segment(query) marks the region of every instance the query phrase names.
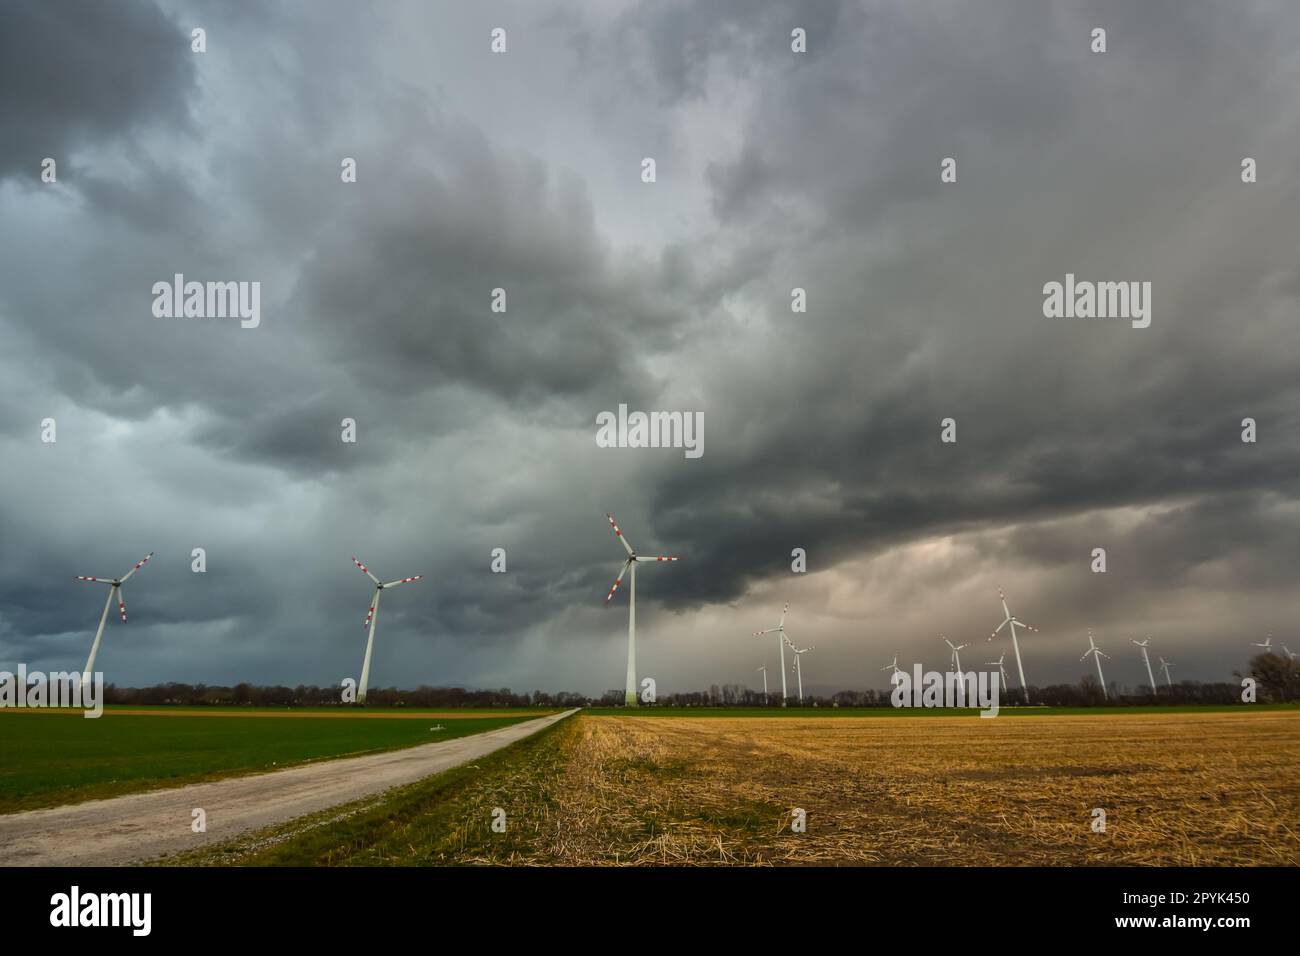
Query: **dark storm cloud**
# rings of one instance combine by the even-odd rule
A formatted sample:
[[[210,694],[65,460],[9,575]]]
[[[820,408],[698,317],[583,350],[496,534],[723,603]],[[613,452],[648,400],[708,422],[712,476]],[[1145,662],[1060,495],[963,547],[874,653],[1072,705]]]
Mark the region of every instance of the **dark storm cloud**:
[[[639,277],[615,262],[596,232],[589,198],[576,180],[554,182],[540,162],[501,157],[476,128],[434,126],[428,130],[443,170],[406,167],[393,173],[383,192],[344,223],[318,249],[302,274],[303,308],[330,343],[333,359],[353,373],[401,394],[455,381],[523,406],[576,396],[616,380],[628,380],[629,395],[645,395],[649,385],[636,360],[672,347],[674,326],[683,319],[654,288],[658,275]],[[506,313],[490,310],[494,288],[506,291]]]
[[[646,571],[637,600],[660,688],[745,679],[760,652],[744,639],[790,598],[828,673],[873,687],[886,645],[934,657],[938,629],[984,638],[997,621],[996,585],[1009,587],[1017,612],[1039,625],[1030,680],[1075,679],[1082,628],[1147,629],[1178,652],[1184,676],[1218,677],[1245,658],[1223,635],[1276,629],[1293,594],[1300,472],[1294,338],[1298,302],[1294,215],[1300,159],[1293,58],[1300,18],[1286,9],[1176,4],[637,4],[617,14],[502,8],[512,52],[493,60],[478,13],[404,6],[363,14],[341,4],[265,13],[256,27],[203,16],[211,38],[198,99],[185,30],[141,4],[103,30],[138,29],[158,79],[101,111],[76,90],[111,76],[103,58],[57,73],[68,89],[45,133],[26,111],[21,142],[55,139],[81,149],[75,192],[6,188],[0,318],[9,336],[1,378],[0,657],[78,663],[103,594],[71,590],[70,574],[117,573],[151,547],[160,554],[136,582],[132,624],[109,631],[119,680],[336,681],[357,668],[369,585],[347,558],[356,553],[386,578],[426,575],[385,602],[375,672],[378,683],[461,682],[603,689],[621,682],[626,605],[600,608],[622,554],[602,515],[612,509],[641,551],[681,554],[682,563]],[[261,328],[151,317],[149,288],[179,271],[189,278],[263,281]],[[1065,275],[1153,281],[1153,326],[1044,319],[1041,287]],[[619,404],[705,412],[705,456],[594,447],[594,416]],[[635,178],[648,141],[664,144],[659,183]],[[1087,53],[1091,26],[1108,27],[1110,53]],[[59,445],[39,445],[37,423],[58,416]],[[1239,182],[1243,155],[1260,158],[1260,183]],[[359,158],[359,182],[339,183],[340,157]],[[789,574],[793,547],[808,549],[810,575]],[[1107,547],[1108,575],[1089,573],[1090,550]],[[486,570],[493,547],[508,550],[508,575]],[[938,182],[942,157],[958,158],[958,183]],[[188,570],[192,547],[208,549],[207,576]],[[810,53],[789,52],[793,27],[808,29]],[[1244,416],[1260,421],[1259,443],[1239,442]],[[338,441],[343,417],[358,420],[358,444]],[[938,442],[945,416],[957,418],[957,445]],[[808,290],[808,313],[790,312],[792,287]],[[489,311],[495,287],[507,290],[508,312]],[[56,62],[78,49],[61,30]]]
[[[41,159],[55,157],[66,179],[71,157],[78,149],[101,145],[150,124],[184,125],[188,122],[187,101],[196,79],[188,34],[148,0],[112,5],[91,0],[13,0],[0,5],[0,88],[6,91],[0,103],[0,175],[39,181]]]

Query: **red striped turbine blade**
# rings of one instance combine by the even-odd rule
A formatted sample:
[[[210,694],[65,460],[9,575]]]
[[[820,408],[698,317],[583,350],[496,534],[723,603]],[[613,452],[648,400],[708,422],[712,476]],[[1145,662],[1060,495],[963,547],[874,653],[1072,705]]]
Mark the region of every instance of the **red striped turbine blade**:
[[[74,579],[82,581],[109,583],[104,579],[100,579],[96,577],[78,576]]]
[[[678,561],[681,558],[674,556],[644,556],[638,555],[637,561],[648,562]]]
[[[154,554],[154,552],[150,552],[140,561],[134,565],[132,569],[122,576],[120,580],[122,582],[126,581],[144,565]]]
[[[630,565],[630,561],[625,563],[609,592],[605,600],[605,605],[610,602],[620,586],[625,573]]]
[[[632,547],[613,518],[612,514],[607,513],[607,518],[614,532],[629,555],[634,553]]]
[[[127,617],[123,597],[119,589],[118,601],[120,614],[122,622],[126,623]]]
[[[373,616],[375,609],[373,603],[369,609],[364,623],[363,624],[363,629],[369,626]]]
[[[421,574],[385,584],[384,587],[387,588],[392,587],[403,583],[407,583],[423,579]]]
[[[354,555],[352,559],[354,563],[363,573],[370,574],[368,568],[361,563]]]

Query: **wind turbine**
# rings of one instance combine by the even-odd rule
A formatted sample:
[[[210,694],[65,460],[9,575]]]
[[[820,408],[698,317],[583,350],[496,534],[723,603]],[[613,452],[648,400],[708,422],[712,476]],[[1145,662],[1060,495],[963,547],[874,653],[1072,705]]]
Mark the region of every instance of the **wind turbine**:
[[[785,637],[785,642],[789,644],[790,648],[795,656],[795,661],[792,669],[796,672],[798,681],[799,704],[803,703],[801,672],[801,656],[814,648],[810,646],[802,649],[796,648],[794,644]]]
[[[958,674],[962,673],[961,669],[959,653],[960,650],[970,646],[969,643],[958,645],[953,645],[951,641],[947,639],[945,635],[939,634],[940,638],[949,646],[952,651],[952,659]]]
[[[1108,699],[1108,695],[1100,662],[1101,657],[1111,658],[1095,646],[1091,628],[1088,632],[1090,647],[1079,660],[1083,661],[1091,654],[1095,659],[1104,699]]]
[[[782,681],[782,688],[781,707],[787,706],[788,695],[787,691],[786,676],[784,668],[784,647],[785,643],[784,622],[788,613],[789,601],[784,606],[779,624],[775,627],[753,632],[753,636],[760,636],[776,632],[778,636],[778,646],[780,654],[780,670]]]
[[[1160,664],[1170,690],[1172,690],[1172,684],[1169,673],[1170,663],[1166,661],[1163,657],[1159,657]]]
[[[766,662],[760,667],[755,670],[762,672],[763,676],[763,683],[764,689],[763,693],[765,706],[767,704],[768,700],[767,669]]]
[[[120,578],[108,579],[95,577],[77,576],[75,580],[98,583],[106,583],[111,586],[82,677],[83,684],[93,679],[94,664],[100,644],[108,613],[114,598],[116,596],[122,623],[128,621],[121,590],[123,584],[153,556],[154,552],[150,552],[129,571]]]
[[[605,600],[606,607],[618,589],[625,573],[631,568],[630,587],[628,642],[628,658],[625,693],[625,706],[636,707],[638,702],[635,672],[635,597],[636,567],[637,563],[652,562],[677,561],[678,557],[652,556],[639,556],[622,533],[611,514],[607,513],[607,517],[614,532],[625,549],[628,556]]]
[[[357,696],[357,704],[364,704],[366,699],[372,652],[377,622],[377,612],[382,591],[402,584],[420,580],[423,575],[418,575],[387,583],[382,583],[354,555],[352,559],[358,568],[374,582],[375,590],[363,627],[369,627],[369,632]]]
[[[1296,654],[1290,651],[1288,647],[1284,644],[1280,645],[1280,646],[1284,652],[1288,655],[1288,658],[1293,662],[1296,658]]]
[[[1038,629],[1015,618],[1008,609],[1004,591],[999,587],[999,593],[1005,616],[1004,620],[995,630],[990,637],[990,642],[1006,626],[1010,625],[1010,629],[1020,682],[1025,699],[1025,703],[1029,704],[1029,697],[1019,650],[1016,630],[1017,626],[1036,632]]]
[[[879,669],[882,671],[892,671],[891,678],[899,673],[905,673],[897,664],[897,654],[895,654],[892,663]]]
[[[1003,688],[1007,687],[1007,675],[1003,663],[1005,656],[1004,652],[996,662],[985,662],[986,667],[996,664],[999,668]]]
[[[1152,688],[1153,695],[1157,693],[1147,650],[1150,642],[1150,637],[1143,641],[1130,640],[1130,641],[1141,649],[1143,659],[1147,670],[1151,688]]]
[[[1263,643],[1252,642],[1254,647],[1255,646],[1263,648],[1265,653],[1272,653],[1271,633]]]

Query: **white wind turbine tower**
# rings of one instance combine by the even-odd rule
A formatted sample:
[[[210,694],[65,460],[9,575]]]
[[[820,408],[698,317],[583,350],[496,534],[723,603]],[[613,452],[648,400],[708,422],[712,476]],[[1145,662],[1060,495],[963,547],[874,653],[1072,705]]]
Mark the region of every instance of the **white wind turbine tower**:
[[[764,688],[763,693],[765,706],[767,704],[768,700],[767,666],[765,662],[762,666],[756,669],[758,671],[763,673],[763,686]]]
[[[788,612],[789,602],[786,602],[784,606],[779,624],[775,627],[753,632],[753,636],[760,636],[776,632],[778,636],[778,645],[780,656],[780,670],[782,681],[781,707],[786,707],[788,698],[786,676],[784,668],[784,648],[785,644],[784,623]]]
[[[1014,618],[1008,608],[1004,592],[1000,587],[999,594],[1004,611],[1004,620],[995,630],[991,636],[990,641],[1006,626],[1010,625],[1010,629],[1022,692],[1025,698],[1025,703],[1029,704],[1029,697],[1019,650],[1016,630],[1017,626],[1036,632],[1038,629]]]
[[[985,666],[990,666],[995,665],[999,667],[999,671],[1001,676],[1002,686],[1004,689],[1007,685],[1007,675],[1003,663],[1005,656],[1004,652],[996,662],[985,662]]]
[[[77,575],[76,580],[98,583],[106,583],[111,586],[82,677],[83,683],[93,680],[94,664],[101,641],[108,613],[111,607],[114,597],[116,597],[122,622],[128,621],[121,589],[123,584],[153,556],[154,552],[150,552],[129,571],[120,578],[109,579]]]
[[[1172,690],[1172,684],[1169,673],[1170,662],[1167,662],[1163,657],[1159,657],[1160,664],[1170,690]]]
[[[787,637],[785,641],[789,646],[795,656],[795,662],[793,668],[797,675],[799,702],[803,703],[801,671],[801,659],[802,655],[815,648],[811,646],[801,649],[797,648]]]
[[[614,532],[625,549],[628,556],[605,600],[607,606],[618,589],[625,574],[631,567],[629,604],[628,655],[625,694],[625,706],[634,707],[638,704],[635,669],[635,597],[636,567],[637,563],[652,562],[677,561],[678,557],[654,556],[639,556],[622,533],[611,514],[607,513],[607,517]]]
[[[1103,692],[1104,699],[1108,699],[1108,695],[1100,662],[1101,657],[1111,658],[1096,647],[1091,629],[1088,632],[1090,647],[1080,658],[1081,661],[1085,660],[1089,655],[1093,656],[1096,662],[1099,678]]]
[[[367,696],[368,683],[377,619],[377,612],[382,591],[406,583],[422,579],[422,574],[383,584],[354,555],[352,559],[358,568],[374,582],[375,590],[363,627],[369,627],[369,632],[357,696],[357,704],[364,704]]]
[[[952,660],[955,667],[956,673],[961,674],[961,669],[959,651],[970,646],[969,643],[958,645],[953,645],[951,641],[947,639],[945,635],[939,634],[940,638],[949,646],[952,652]]]
[[[1143,641],[1130,640],[1131,642],[1140,648],[1147,671],[1153,695],[1157,694],[1157,689],[1152,672],[1147,649],[1151,640],[1149,637]]]

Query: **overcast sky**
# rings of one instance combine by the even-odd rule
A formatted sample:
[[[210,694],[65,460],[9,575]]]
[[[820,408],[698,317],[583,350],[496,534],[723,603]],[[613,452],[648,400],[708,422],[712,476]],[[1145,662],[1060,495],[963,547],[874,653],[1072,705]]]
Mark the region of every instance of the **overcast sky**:
[[[624,684],[627,593],[602,606],[623,554],[603,515],[611,510],[639,551],[682,556],[638,573],[638,668],[665,692],[760,679],[776,643],[749,636],[789,611],[809,687],[886,687],[883,663],[946,663],[940,632],[969,643],[967,667],[998,657],[999,585],[1018,616],[1042,629],[1021,644],[1031,684],[1078,680],[1091,626],[1120,685],[1146,682],[1132,639],[1149,636],[1180,679],[1227,680],[1268,632],[1300,651],[1295,598],[1300,569],[1300,8],[1291,2],[699,2],[154,4],[8,0],[0,19],[0,668],[80,668],[106,595],[74,575],[119,576],[151,549],[158,554],[124,589],[130,622],[110,618],[97,664],[110,682],[333,683],[359,674],[371,586],[349,560],[355,553],[384,579],[425,575],[383,598],[371,686],[438,684],[600,692]],[[1043,317],[1043,285],[1066,277],[1152,283],[1151,324]],[[596,415],[618,407],[703,413],[705,452],[596,447]],[[154,282],[186,279],[261,282],[261,324],[152,315]],[[806,548],[808,573],[791,572],[791,549]],[[508,312],[489,311],[494,287],[507,289]],[[492,28],[506,29],[507,53],[490,52]],[[807,289],[807,313],[791,312],[792,288]],[[940,442],[942,418],[957,420],[957,442]],[[1106,53],[1090,52],[1092,28],[1106,28]],[[1242,443],[1242,418],[1258,421],[1258,442]],[[507,573],[488,570],[495,547],[507,550]],[[357,160],[357,183],[341,182],[342,158]],[[1257,160],[1258,182],[1242,183],[1242,158]],[[206,29],[207,53],[191,52],[192,28]],[[191,572],[193,548],[206,548],[208,572]],[[943,158],[956,159],[957,182],[939,181]],[[41,182],[43,158],[57,160],[57,183]],[[1107,549],[1107,573],[1090,570],[1095,547]],[[794,28],[807,30],[807,53],[791,52]],[[56,419],[57,442],[41,442],[44,418]],[[642,182],[643,158],[656,159],[657,182]],[[347,417],[357,420],[356,444],[339,439]]]

